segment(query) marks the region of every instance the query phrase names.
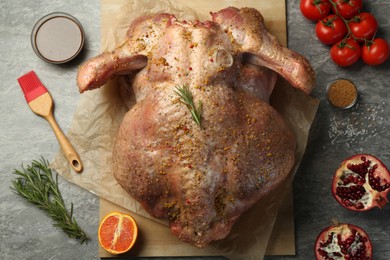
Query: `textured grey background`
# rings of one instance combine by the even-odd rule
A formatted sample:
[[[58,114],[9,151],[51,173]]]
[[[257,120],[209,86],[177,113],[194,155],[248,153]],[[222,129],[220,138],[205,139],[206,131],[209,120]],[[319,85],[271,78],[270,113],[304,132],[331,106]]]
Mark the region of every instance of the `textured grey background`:
[[[11,192],[9,188],[14,177],[11,173],[14,168],[20,168],[22,163],[27,164],[41,156],[52,160],[59,147],[49,126],[44,120],[33,115],[26,103],[16,80],[20,76],[33,68],[49,89],[56,103],[55,116],[60,126],[66,132],[70,125],[79,97],[75,82],[77,67],[81,61],[98,54],[100,46],[100,13],[99,0],[39,1],[12,1],[2,0],[0,4],[0,73],[1,77],[0,114],[1,118],[0,139],[0,259],[97,259],[98,247],[96,237],[98,222],[98,198],[85,190],[60,179],[60,188],[67,203],[73,202],[76,220],[93,239],[90,243],[80,246],[77,241],[70,239],[62,232],[53,227],[46,215]],[[369,67],[360,62],[348,68],[340,68],[333,64],[328,55],[329,47],[320,44],[314,33],[314,24],[304,19],[299,10],[299,0],[287,0],[288,42],[290,48],[303,54],[309,58],[318,76],[318,85],[312,95],[321,100],[318,113],[312,128],[306,153],[294,182],[294,200],[297,255],[285,257],[266,257],[266,259],[314,259],[313,244],[318,233],[334,219],[343,222],[348,222],[364,227],[371,237],[374,249],[374,259],[390,260],[390,204],[381,210],[377,209],[363,213],[350,212],[337,204],[330,193],[330,184],[333,173],[340,161],[354,153],[371,153],[382,159],[384,163],[390,166],[389,131],[388,115],[390,114],[388,84],[390,61],[379,67]],[[33,52],[29,39],[31,30],[35,22],[42,16],[55,11],[67,12],[78,18],[84,26],[87,38],[84,50],[76,60],[67,65],[50,65],[38,59]],[[333,109],[325,100],[325,88],[329,82],[339,77],[350,78],[357,84],[360,95],[357,105],[352,109],[345,111]],[[390,0],[377,0],[364,2],[364,9],[374,13],[379,23],[378,35],[390,41]]]

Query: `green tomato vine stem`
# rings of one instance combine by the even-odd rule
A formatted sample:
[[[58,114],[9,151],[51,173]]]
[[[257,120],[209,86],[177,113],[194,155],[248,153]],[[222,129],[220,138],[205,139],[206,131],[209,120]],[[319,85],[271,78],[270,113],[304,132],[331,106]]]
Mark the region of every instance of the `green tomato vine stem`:
[[[342,15],[340,15],[337,5],[334,1],[335,0],[329,0],[329,2],[333,7],[335,11],[335,15],[339,17],[345,24],[347,28],[348,31],[346,35],[339,45],[341,47],[346,46],[344,47],[349,47],[349,45],[345,44],[346,41],[350,38],[351,38],[356,41],[363,41],[365,45],[369,46],[370,45],[373,43],[373,39],[375,38],[376,34],[376,32],[372,39],[369,40],[365,38],[360,38],[356,37],[353,35],[349,25],[349,22],[353,21],[358,22],[361,20],[354,17],[348,20],[349,19],[345,19]]]

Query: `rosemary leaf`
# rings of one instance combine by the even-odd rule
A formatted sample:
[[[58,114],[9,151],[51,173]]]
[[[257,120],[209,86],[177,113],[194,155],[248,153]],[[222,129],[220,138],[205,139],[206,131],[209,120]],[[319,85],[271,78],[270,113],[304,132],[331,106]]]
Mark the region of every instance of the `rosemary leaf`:
[[[186,105],[190,112],[192,118],[199,127],[202,128],[201,122],[202,120],[202,103],[200,100],[198,103],[198,107],[196,107],[193,100],[193,96],[188,86],[184,85],[183,87],[176,87],[175,92],[180,98],[181,102]]]
[[[35,160],[31,164],[26,167],[22,166],[22,170],[15,169],[13,173],[17,176],[15,180],[12,181],[13,187],[10,187],[16,195],[17,194],[44,211],[51,217],[54,222],[53,225],[62,229],[67,233],[69,237],[79,239],[82,244],[90,239],[84,231],[79,226],[73,215],[73,204],[71,204],[71,208],[70,215],[68,212],[58,186],[58,174],[56,174],[56,178],[53,180],[53,175],[47,160],[41,158],[40,162]]]

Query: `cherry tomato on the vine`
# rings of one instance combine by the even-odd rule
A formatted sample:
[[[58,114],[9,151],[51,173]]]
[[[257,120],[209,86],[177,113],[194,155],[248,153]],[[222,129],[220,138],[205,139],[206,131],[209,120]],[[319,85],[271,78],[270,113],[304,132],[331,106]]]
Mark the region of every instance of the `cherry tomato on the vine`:
[[[328,45],[332,45],[342,40],[347,33],[348,31],[347,27],[344,22],[339,16],[331,14],[320,21],[317,22],[315,29],[316,34],[319,40],[323,43]]]
[[[389,57],[390,53],[390,49],[389,45],[386,40],[385,40],[381,38],[376,38],[371,42],[367,42],[362,48],[362,58],[365,63],[369,65],[378,65],[384,63]]]
[[[365,12],[363,12],[353,17],[348,24],[350,28],[352,35],[356,38],[362,41],[366,39],[371,40],[374,36],[377,31],[378,27],[378,25],[377,21],[373,15],[369,13]]]
[[[361,48],[360,46],[355,40],[351,39],[346,39],[348,40],[343,40],[340,42],[332,46],[330,51],[330,55],[333,61],[338,65],[344,67],[350,66],[351,65],[358,61],[361,55]]]
[[[300,5],[300,9],[302,14],[308,19],[313,21],[317,21],[322,19],[328,15],[330,11],[331,7],[329,1],[327,0],[301,0]]]
[[[337,0],[333,2],[335,2],[337,11],[334,7],[333,5],[332,8],[333,12],[340,15],[344,18],[346,19],[350,19],[351,18],[359,13],[363,6],[362,0]]]

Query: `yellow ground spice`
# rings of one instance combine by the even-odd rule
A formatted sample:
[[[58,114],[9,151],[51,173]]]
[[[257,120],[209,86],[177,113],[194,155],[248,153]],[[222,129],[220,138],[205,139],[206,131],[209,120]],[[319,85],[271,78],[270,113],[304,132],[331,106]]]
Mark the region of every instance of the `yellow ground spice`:
[[[330,84],[328,90],[328,94],[327,92],[329,102],[335,106],[338,107],[342,108],[346,108],[350,107],[356,102],[357,96],[357,91],[356,87],[351,81],[344,79],[339,79]]]

